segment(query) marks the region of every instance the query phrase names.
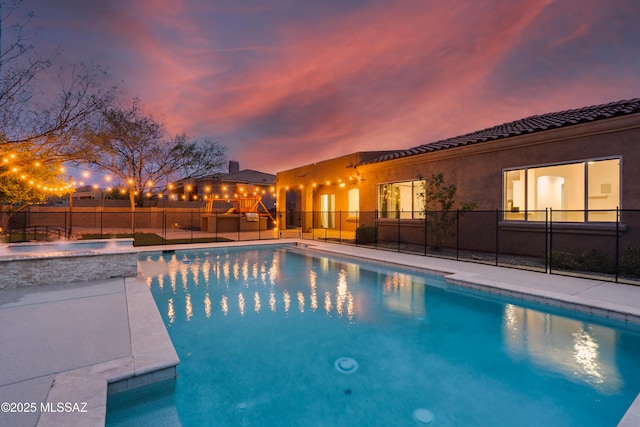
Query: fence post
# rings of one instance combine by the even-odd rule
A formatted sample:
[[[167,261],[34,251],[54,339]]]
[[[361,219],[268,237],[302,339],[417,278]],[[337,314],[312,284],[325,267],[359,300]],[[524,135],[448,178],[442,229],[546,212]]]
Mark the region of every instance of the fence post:
[[[548,208],[545,208],[545,249],[544,253],[545,259],[545,273],[549,274],[550,273],[549,262],[549,231],[550,233],[549,226],[549,215]]]
[[[375,235],[375,246],[377,249],[378,245],[379,237],[378,231],[378,228],[379,212],[377,208],[375,211],[374,219]]]
[[[104,213],[103,208],[100,212],[100,237],[102,240],[103,236],[103,215]]]
[[[552,253],[553,243],[553,209],[549,208],[548,212],[549,212],[549,250],[548,254],[549,264],[549,274],[553,273],[552,272],[553,266],[552,261],[553,261],[552,257],[553,257]]]
[[[428,250],[428,235],[429,237],[428,230],[429,223],[428,214],[429,212],[426,208],[425,211],[425,254],[426,254]]]
[[[427,256],[427,213],[425,209],[424,213],[423,226],[423,239],[424,249],[423,247],[424,256]]]
[[[620,213],[619,206],[617,206],[616,209],[616,226],[615,249],[615,283],[618,283],[619,277],[619,231],[620,217]]]
[[[459,209],[456,209],[456,259],[458,262],[459,258],[459,217],[460,219],[459,213]]]
[[[167,238],[166,240],[167,235],[166,224],[167,226],[166,213],[166,207],[163,211],[163,222],[162,229],[163,237],[163,241],[166,246],[167,243]]]
[[[324,239],[325,243],[327,241],[328,231],[328,227],[326,227],[325,229],[324,227]],[[329,225],[329,217],[330,213],[331,212],[327,211],[327,226]],[[334,217],[335,219],[335,216]]]
[[[342,223],[342,212],[340,209],[339,214],[339,242],[341,245],[342,241],[341,227]]]
[[[495,212],[496,213],[495,218],[496,219],[495,224],[495,246],[496,250],[495,257],[495,265],[498,266],[499,254],[499,211],[497,208]]]
[[[400,252],[400,235],[401,229],[400,216],[400,212],[398,209],[397,214],[397,252]]]
[[[194,225],[193,216],[193,209],[190,213],[190,227],[191,231],[190,236],[191,234],[190,243],[194,244],[193,243]]]

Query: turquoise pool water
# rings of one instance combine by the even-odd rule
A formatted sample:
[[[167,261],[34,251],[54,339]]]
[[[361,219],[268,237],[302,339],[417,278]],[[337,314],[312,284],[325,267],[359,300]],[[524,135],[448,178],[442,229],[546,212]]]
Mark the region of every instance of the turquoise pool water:
[[[640,328],[618,322],[494,297],[446,285],[442,278],[328,257],[312,257],[295,249],[252,248],[145,255],[139,261],[181,360],[176,383],[117,395],[108,402],[107,425],[260,426],[417,426],[615,426],[640,391]]]

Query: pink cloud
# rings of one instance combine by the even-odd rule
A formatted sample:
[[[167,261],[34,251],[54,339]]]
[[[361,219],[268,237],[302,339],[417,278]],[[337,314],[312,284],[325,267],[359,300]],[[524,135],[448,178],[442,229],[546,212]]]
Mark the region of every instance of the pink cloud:
[[[335,19],[319,28],[288,27],[283,30],[287,43],[272,66],[259,69],[237,81],[230,82],[229,89],[215,95],[220,102],[210,115],[212,121],[221,123],[231,131],[243,131],[242,126],[265,131],[256,135],[258,146],[285,146],[290,158],[273,159],[281,164],[300,162],[292,156],[304,157],[307,163],[316,143],[324,144],[323,152],[336,155],[358,150],[402,148],[423,143],[428,133],[451,137],[451,131],[441,119],[449,111],[470,98],[475,87],[510,48],[520,33],[540,12],[548,2],[523,6],[503,7],[491,14],[488,19],[470,24],[468,16],[443,5],[428,11],[409,9],[401,5],[391,9],[374,9]],[[275,131],[260,120],[265,117],[282,118],[285,112],[293,119],[310,122],[305,126],[295,126],[300,132]],[[296,117],[296,111],[313,113],[306,117]]]
[[[229,7],[225,2],[189,0],[146,0],[121,8],[106,8],[109,12],[82,26],[89,40],[105,39],[102,53],[110,58],[115,75],[124,79],[129,96],[140,96],[148,109],[167,124],[169,131],[209,137],[229,147],[230,156],[239,159],[243,166],[272,172],[356,151],[406,148],[535,114],[636,96],[640,85],[635,79],[640,67],[632,58],[639,34],[629,16],[639,9],[631,1],[622,0],[617,8],[589,0],[578,2],[480,0],[476,1],[426,2],[419,1],[367,3],[314,3],[311,11],[295,1],[271,0],[253,8]]]

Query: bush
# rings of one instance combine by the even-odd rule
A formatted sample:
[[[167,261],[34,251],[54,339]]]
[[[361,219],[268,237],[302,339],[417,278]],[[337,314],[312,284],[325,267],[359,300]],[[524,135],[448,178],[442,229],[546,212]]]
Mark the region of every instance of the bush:
[[[562,269],[570,271],[578,271],[611,274],[615,274],[615,261],[609,256],[594,249],[592,249],[584,253],[579,253],[555,251],[552,254],[552,268],[557,269]]]
[[[637,278],[640,278],[640,248],[634,247],[629,245],[624,250],[620,260],[620,273],[626,276]]]
[[[360,225],[356,230],[356,244],[373,244],[376,240],[376,227],[369,225]]]
[[[609,274],[615,274],[615,260],[605,254],[594,249],[582,253],[578,253],[555,251],[552,254],[552,268],[573,271],[591,272]],[[640,248],[629,245],[624,250],[620,257],[619,266],[619,274],[629,278],[640,278]]]
[[[424,179],[420,174],[418,178],[422,183],[422,192],[418,193],[417,197],[422,200],[424,211],[424,224],[431,239],[431,248],[435,251],[440,251],[444,240],[449,236],[455,235],[451,229],[461,214],[474,210],[478,206],[476,202],[468,202],[462,203],[458,209],[454,209],[457,187],[455,184],[445,185],[444,180],[444,174],[434,174],[428,179]]]
[[[615,258],[607,255],[594,249],[593,249],[582,255],[583,264],[587,271],[591,271],[603,273],[608,274],[615,274],[616,270],[615,262]]]
[[[581,270],[581,264],[576,254],[569,252],[557,251],[553,251],[551,255],[551,267],[561,269],[573,271],[574,270]]]

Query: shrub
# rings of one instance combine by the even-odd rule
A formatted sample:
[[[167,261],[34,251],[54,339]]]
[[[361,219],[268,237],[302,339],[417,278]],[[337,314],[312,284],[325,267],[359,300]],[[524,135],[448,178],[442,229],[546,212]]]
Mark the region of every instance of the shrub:
[[[594,249],[592,249],[582,255],[584,268],[588,271],[592,271],[608,274],[615,274],[615,262],[614,258]]]
[[[640,278],[640,248],[629,245],[624,250],[620,260],[620,273],[626,276]]]
[[[551,258],[552,268],[568,270],[572,271],[581,269],[581,264],[576,254],[570,252],[558,251],[552,251]]]
[[[454,209],[457,187],[455,184],[445,185],[444,176],[441,172],[440,174],[433,174],[429,179],[425,179],[419,174],[418,179],[422,181],[422,192],[418,193],[417,197],[423,201],[425,227],[431,239],[431,249],[438,252],[441,248],[444,240],[449,236],[453,236],[454,232],[451,229],[457,220],[458,216],[466,212],[474,210],[478,206],[476,202],[469,202],[461,203],[457,211]]]
[[[594,272],[598,273],[611,274],[615,274],[615,261],[609,256],[595,249],[582,253],[555,251],[552,254],[552,268],[573,271]]]
[[[376,227],[369,225],[360,225],[356,230],[356,244],[373,244],[376,240]]]

